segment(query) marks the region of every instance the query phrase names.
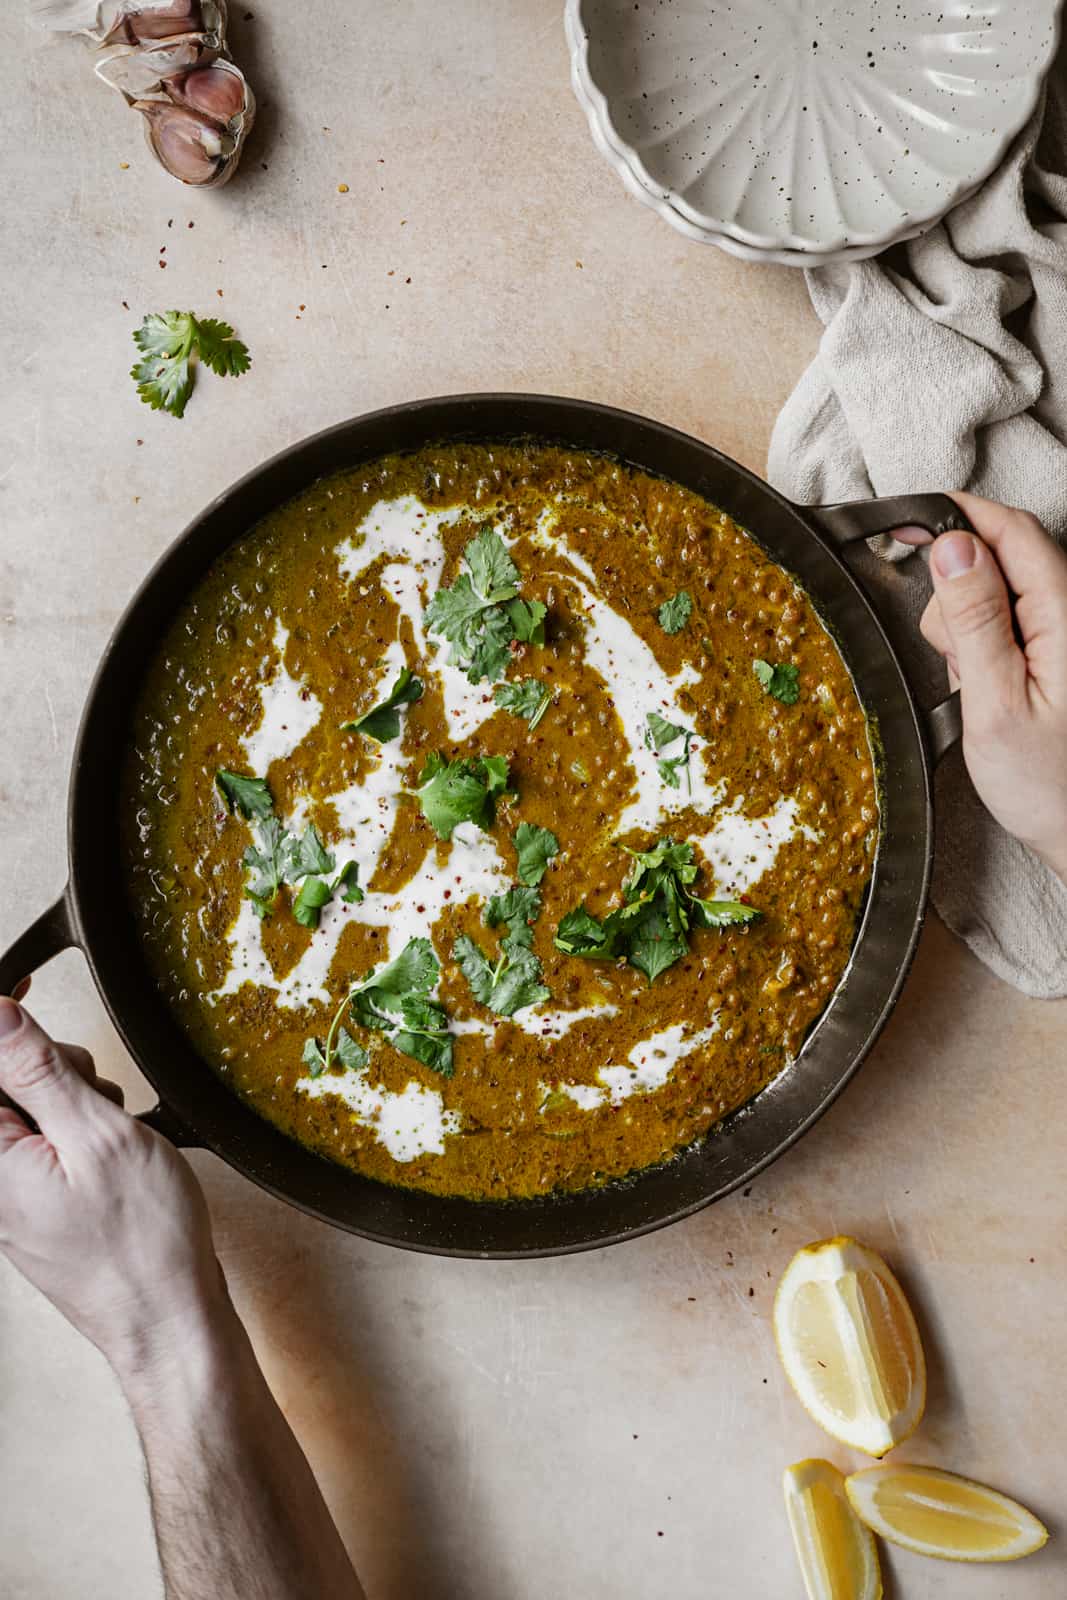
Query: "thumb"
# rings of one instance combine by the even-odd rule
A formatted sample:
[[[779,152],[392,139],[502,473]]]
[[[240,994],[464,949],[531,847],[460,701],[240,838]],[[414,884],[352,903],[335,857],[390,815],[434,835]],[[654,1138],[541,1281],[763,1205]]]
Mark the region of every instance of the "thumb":
[[[932,546],[930,569],[945,631],[957,667],[964,701],[979,712],[983,706],[989,710],[1011,702],[1025,683],[1026,671],[1025,659],[1015,640],[1008,589],[994,555],[980,538],[970,533],[955,531],[941,535]]]
[[[83,1137],[87,1121],[98,1116],[104,1103],[66,1057],[61,1048],[43,1031],[24,1008],[11,999],[0,997],[0,1086],[16,1107],[34,1120],[45,1137],[59,1149]]]

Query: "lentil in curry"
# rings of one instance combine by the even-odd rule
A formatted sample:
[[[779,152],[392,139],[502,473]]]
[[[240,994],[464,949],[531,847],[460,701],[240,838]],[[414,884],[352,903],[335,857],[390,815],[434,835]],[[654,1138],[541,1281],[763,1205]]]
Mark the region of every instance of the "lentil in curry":
[[[844,972],[873,859],[879,821],[868,727],[845,664],[804,592],[727,516],[691,492],[606,459],[536,445],[433,447],[321,481],[228,549],[178,613],[144,685],[125,777],[126,848],[134,909],[152,974],[201,1054],[259,1113],[314,1150],[380,1181],[495,1200],[585,1188],[672,1158],[754,1095],[792,1061]]]

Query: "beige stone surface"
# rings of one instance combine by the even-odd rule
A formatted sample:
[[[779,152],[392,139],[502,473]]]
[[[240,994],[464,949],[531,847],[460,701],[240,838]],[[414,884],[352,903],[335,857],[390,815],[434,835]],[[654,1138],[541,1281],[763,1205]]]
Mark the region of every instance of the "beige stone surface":
[[[749,267],[681,240],[627,197],[593,150],[570,90],[556,0],[459,0],[452,6],[325,0],[306,8],[253,0],[237,10],[234,41],[261,94],[261,120],[237,183],[214,196],[183,191],[150,164],[135,117],[94,80],[82,46],[14,29],[0,66],[4,382],[0,391],[0,707],[3,721],[0,939],[5,944],[63,885],[64,786],[76,724],[93,664],[121,607],[155,556],[212,495],[280,446],[351,413],[418,395],[496,387],[591,396],[646,412],[699,434],[759,469],[775,412],[814,346],[816,331],[799,276]],[[744,1193],[662,1234],[602,1253],[540,1263],[439,1262],[363,1243],[296,1215],[203,1154],[192,1158],[209,1194],[223,1261],[278,1395],[309,1452],[374,1600],[530,1600],[556,1592],[596,1600],[799,1595],[778,1488],[782,1466],[808,1453],[840,1454],[806,1420],[778,1372],[767,1321],[773,1282],[794,1248],[814,1237],[849,1229],[888,1252],[915,1296],[932,1362],[931,1412],[908,1454],[972,1472],[1020,1496],[1060,1531],[1066,1408],[1061,1359],[1067,1303],[1062,1162],[1064,1007],[1030,1003],[997,983],[934,923],[893,1022],[854,1085],[805,1141]],[[0,1270],[0,1592],[9,1600],[148,1600],[159,1593],[138,1446],[103,1362],[7,1267]],[[182,424],[139,406],[128,378],[131,329],[145,311],[174,305],[231,317],[256,362],[241,382],[202,381]],[[1067,1587],[1060,1540],[1018,1568],[963,1569],[893,1558],[896,1600],[1049,1600]],[[88,1044],[140,1107],[148,1091],[120,1050],[79,957],[67,954],[38,977],[33,1000],[46,1025]]]

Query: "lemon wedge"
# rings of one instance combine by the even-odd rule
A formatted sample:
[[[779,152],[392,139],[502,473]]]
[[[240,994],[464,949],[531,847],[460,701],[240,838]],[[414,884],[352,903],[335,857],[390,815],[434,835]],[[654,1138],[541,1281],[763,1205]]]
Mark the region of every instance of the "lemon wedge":
[[[798,1397],[815,1421],[840,1442],[879,1458],[913,1432],[924,1411],[926,1383],[925,1361],[916,1323],[898,1281],[881,1257],[851,1237],[841,1236],[804,1247],[793,1257],[780,1282],[774,1305],[774,1330],[782,1365]]]
[[[786,1507],[808,1600],[881,1600],[883,1588],[875,1541],[869,1529],[858,1519],[846,1495],[844,1475],[826,1460],[814,1459],[796,1463],[785,1470],[783,1483]]]
[[[922,1555],[963,1562],[1010,1561],[1032,1553],[1044,1545],[1049,1535],[1044,1525],[1023,1506],[996,1491],[944,1470],[925,1466],[895,1465],[867,1469],[846,1479],[847,1497],[858,1516],[885,1539]]]

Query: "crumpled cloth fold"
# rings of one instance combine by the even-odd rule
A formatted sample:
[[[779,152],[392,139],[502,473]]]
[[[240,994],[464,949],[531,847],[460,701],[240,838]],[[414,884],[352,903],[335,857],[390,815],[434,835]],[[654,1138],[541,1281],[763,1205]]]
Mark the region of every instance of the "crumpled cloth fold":
[[[894,247],[876,260],[810,270],[806,276],[813,305],[825,327],[819,351],[777,420],[770,447],[768,477],[791,500],[812,504],[957,487],[1032,510],[1062,543],[1067,535],[1067,45],[1052,69],[1041,105],[983,188],[923,236]],[[999,828],[977,797],[957,748],[941,763],[936,780],[937,837],[932,903],[946,923],[989,968],[1027,994],[1048,999],[1067,995],[1067,888],[1031,852]],[[944,670],[916,629],[931,588],[923,560],[885,535],[860,552],[855,564],[900,650],[922,703],[931,704],[946,693]]]

